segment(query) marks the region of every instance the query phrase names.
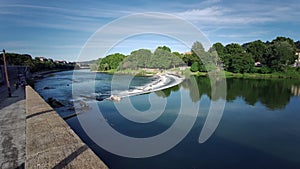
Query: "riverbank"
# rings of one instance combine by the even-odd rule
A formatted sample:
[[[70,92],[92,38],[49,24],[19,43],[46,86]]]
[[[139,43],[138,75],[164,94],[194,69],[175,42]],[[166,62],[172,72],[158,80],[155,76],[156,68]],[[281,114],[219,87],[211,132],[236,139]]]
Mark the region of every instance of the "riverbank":
[[[178,68],[166,69],[157,69],[143,68],[135,70],[130,69],[118,70],[112,69],[104,71],[97,71],[91,70],[91,72],[100,73],[114,74],[121,75],[126,75],[143,76],[154,76],[158,74],[167,73],[169,73],[179,75],[183,75],[185,71],[183,68],[182,68],[176,67]]]
[[[47,75],[58,72],[67,71],[69,71],[69,69],[65,70],[66,69],[56,69],[54,70],[43,71],[37,72],[32,73],[31,77],[34,79],[39,79],[43,78]]]
[[[235,73],[224,71],[225,73],[226,78],[234,78],[251,79],[300,79],[300,72],[299,74],[291,73],[287,73],[277,72],[268,74],[250,73],[243,73],[245,74],[239,73]],[[201,77],[207,77],[208,75],[208,73],[206,72],[191,72],[191,75],[193,75]]]
[[[53,70],[49,70],[45,71],[35,72],[30,75],[30,77],[26,77],[26,80],[27,84],[34,88],[34,85],[37,80],[42,79],[46,77],[51,76],[52,73],[60,72],[65,71],[71,71],[68,69],[57,69]]]
[[[153,71],[137,70],[119,70],[117,71],[113,69],[110,70],[104,71],[92,71],[90,72],[101,73],[105,73],[113,75],[113,74],[122,75],[126,75],[141,76],[155,76],[156,74],[162,72],[158,70]]]

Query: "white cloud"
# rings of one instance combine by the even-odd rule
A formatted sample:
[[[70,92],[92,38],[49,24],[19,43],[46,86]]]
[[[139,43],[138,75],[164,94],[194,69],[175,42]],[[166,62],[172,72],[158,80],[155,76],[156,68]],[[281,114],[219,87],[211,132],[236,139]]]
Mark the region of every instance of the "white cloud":
[[[189,10],[182,12],[176,14],[176,15],[191,21],[194,22],[201,22],[202,24],[213,25],[228,24],[226,25],[235,24],[243,24],[260,23],[274,21],[274,18],[273,18],[269,16],[263,16],[258,14],[260,13],[255,13],[257,14],[253,15],[250,13],[242,13],[235,15],[231,14],[236,11],[231,9],[223,7],[217,6],[212,6],[214,7],[210,7],[202,9],[197,9]]]
[[[203,25],[207,25],[214,26],[212,25],[233,26],[240,26],[258,24],[264,23],[279,22],[298,22],[299,24],[298,18],[300,15],[300,3],[295,4],[284,2],[278,3],[262,2],[258,3],[252,2],[238,2],[229,4],[221,3],[217,3],[207,7],[196,6],[191,9],[187,9],[180,12],[175,12],[175,16],[176,15],[191,21],[195,23],[200,23]]]
[[[4,18],[10,17],[14,18],[9,20],[11,23],[22,27],[26,27],[45,28],[67,30],[74,30],[78,31],[93,32],[103,25],[104,20],[108,19],[117,18],[126,15],[130,14],[130,11],[118,10],[100,9],[96,7],[87,7],[83,6],[79,8],[72,8],[66,7],[66,8],[50,6],[33,5],[23,4],[7,4],[0,6],[0,16]]]
[[[216,37],[225,38],[239,39],[244,38],[249,38],[254,37],[261,36],[268,33],[267,31],[253,31],[255,32],[250,32],[247,34],[217,34]]]

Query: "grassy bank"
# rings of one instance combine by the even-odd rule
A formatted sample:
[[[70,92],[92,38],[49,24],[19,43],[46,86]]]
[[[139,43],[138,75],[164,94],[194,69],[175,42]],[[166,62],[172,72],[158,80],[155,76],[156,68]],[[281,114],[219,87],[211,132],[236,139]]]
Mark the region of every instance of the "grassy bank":
[[[138,70],[121,70],[109,69],[111,70],[103,71],[91,71],[93,72],[104,73],[111,74],[126,75],[144,76],[152,76],[157,74],[159,72],[154,71],[150,71]]]
[[[287,73],[282,72],[278,72],[266,74],[252,73],[234,73],[225,71],[225,74],[226,78],[236,78],[253,79],[274,79],[272,78],[279,79],[300,79],[300,73],[298,72],[285,72]],[[207,72],[192,72],[192,75],[201,76],[205,77],[208,76]]]
[[[300,79],[300,72],[296,70],[292,69],[286,72],[277,72],[265,74],[257,73],[234,73],[226,71],[224,71],[225,73],[226,78],[234,78],[255,79]],[[157,74],[158,73],[168,72],[172,72],[176,74],[183,74],[186,76],[194,75],[196,76],[207,77],[209,73],[205,72],[192,72],[188,69],[184,70],[186,71],[181,71],[178,69],[160,70],[156,69],[150,70],[128,70],[130,69],[124,70],[119,70],[117,71],[113,69],[105,71],[95,71],[97,72],[101,72],[111,74],[123,74],[127,75],[144,76],[153,76]]]
[[[300,73],[296,74],[292,73],[288,73],[278,72],[266,74],[252,73],[247,73],[241,74],[239,73],[225,72],[226,77],[231,78],[229,77],[237,78],[258,79],[262,79],[277,78],[294,79],[300,79]]]
[[[118,74],[122,75],[122,74],[126,75],[143,76],[152,76],[156,75],[160,73],[169,73],[180,74],[180,75],[184,73],[178,69],[171,69],[163,70],[155,69],[151,69],[143,70],[145,69],[131,70],[132,69],[121,70],[109,69],[111,70],[103,71],[91,71],[94,72],[104,73],[113,74]]]

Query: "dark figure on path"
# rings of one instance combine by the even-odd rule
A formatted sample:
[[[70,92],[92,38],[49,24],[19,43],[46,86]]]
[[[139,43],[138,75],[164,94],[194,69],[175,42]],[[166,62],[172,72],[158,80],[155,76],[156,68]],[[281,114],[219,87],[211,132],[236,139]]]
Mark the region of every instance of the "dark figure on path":
[[[25,92],[26,85],[27,85],[25,80],[24,79],[21,83],[21,85],[24,91],[24,100],[26,97],[26,90]]]
[[[19,88],[19,82],[14,82],[14,86],[16,90]]]

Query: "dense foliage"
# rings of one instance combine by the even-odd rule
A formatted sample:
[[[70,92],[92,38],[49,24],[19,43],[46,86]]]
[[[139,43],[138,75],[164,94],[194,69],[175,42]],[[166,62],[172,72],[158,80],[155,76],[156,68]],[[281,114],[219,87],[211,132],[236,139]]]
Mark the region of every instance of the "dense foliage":
[[[296,59],[295,51],[300,48],[300,41],[294,42],[292,39],[284,37],[278,37],[270,42],[264,42],[258,40],[241,45],[236,43],[227,44],[226,46],[219,42],[212,45],[210,49],[206,51],[202,44],[196,40],[192,46],[191,51],[183,54],[176,52],[172,52],[170,48],[166,46],[159,46],[153,53],[147,49],[141,49],[131,52],[131,54],[127,56],[118,53],[110,55],[102,59],[99,59],[95,64],[94,69],[98,66],[97,70],[104,71],[112,69],[129,69],[136,70],[140,68],[168,69],[186,65],[192,67],[189,69],[193,72],[198,72],[196,71],[204,72],[215,69],[217,67],[222,68],[228,72],[239,73],[259,73],[264,74],[276,72],[286,72],[291,70],[291,67],[294,63]]]
[[[165,46],[161,47],[158,47],[153,54],[150,50],[146,49],[141,49],[131,52],[131,54],[127,56],[118,53],[109,55],[104,58],[100,60],[96,61],[96,63],[98,66],[97,70],[101,71],[105,71],[113,69],[129,69],[136,70],[140,68],[146,68],[163,69],[167,69],[175,67],[182,65],[184,65],[184,63],[180,57],[182,55],[177,52],[172,53],[170,48],[169,48]]]
[[[118,53],[113,54],[109,55],[108,56],[98,61],[99,62],[98,65],[98,70],[100,71],[104,71],[112,69],[117,69],[120,63],[124,60],[126,56],[122,54]]]
[[[74,69],[75,65],[74,63],[57,63],[55,62],[51,59],[47,59],[43,61],[42,61],[38,58],[33,59],[30,55],[26,54],[7,53],[5,54],[6,58],[6,61],[7,65],[16,65],[27,66],[29,67],[31,72],[45,71],[49,70],[62,69],[60,70],[69,69]],[[2,52],[1,54],[0,61],[0,65],[3,65],[3,61]]]
[[[231,72],[238,73],[262,73],[283,72],[287,72],[294,63],[297,57],[296,58],[295,52],[298,44],[300,48],[299,41],[294,43],[292,39],[284,37],[278,37],[271,42],[264,42],[257,40],[252,42],[246,43],[241,46],[239,44],[233,43],[229,44],[224,47],[221,43],[215,43],[210,50],[215,49],[222,62],[224,70]],[[255,68],[255,61],[258,64]]]

